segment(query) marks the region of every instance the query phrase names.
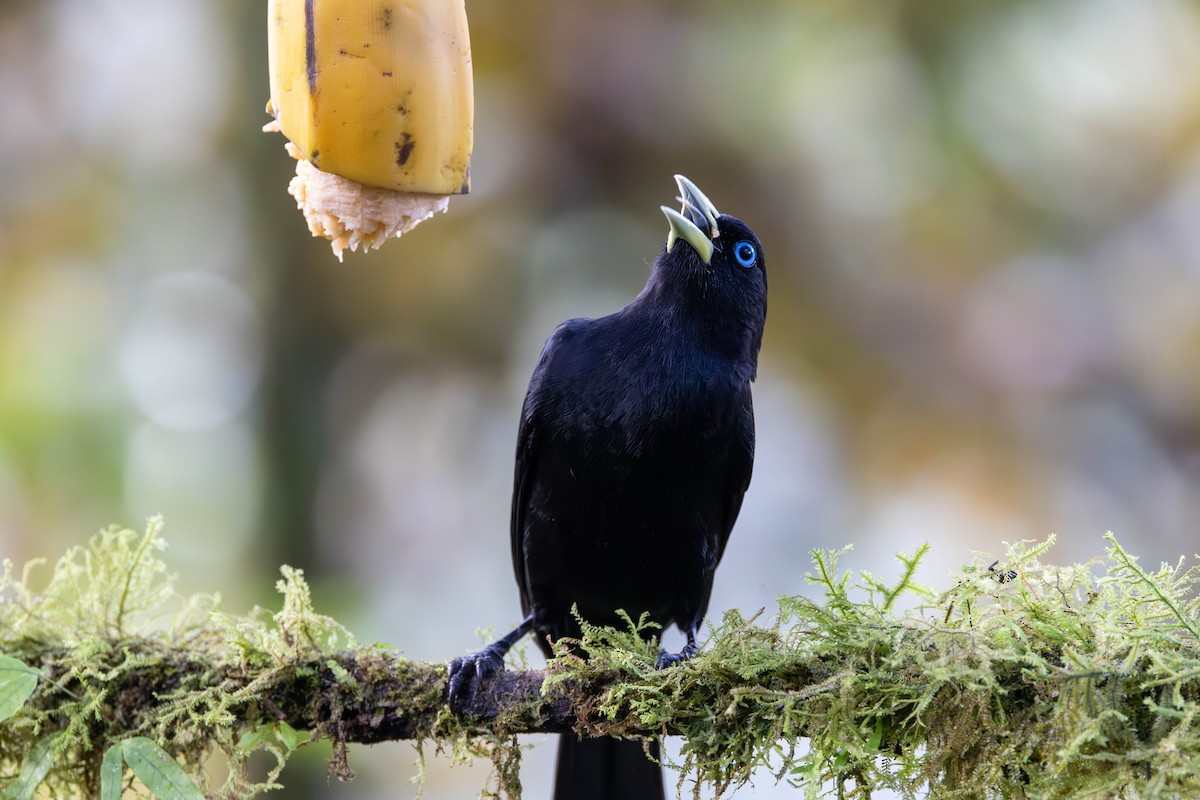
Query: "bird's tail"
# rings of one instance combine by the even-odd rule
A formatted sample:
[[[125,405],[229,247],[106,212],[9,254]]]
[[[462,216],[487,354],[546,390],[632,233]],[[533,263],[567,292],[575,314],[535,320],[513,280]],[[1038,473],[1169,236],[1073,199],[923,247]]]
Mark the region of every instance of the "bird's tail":
[[[664,800],[662,769],[658,764],[648,758],[641,742],[608,738],[596,738],[582,739],[571,734],[560,735],[555,783],[554,800]],[[659,759],[659,743],[656,739],[650,746],[650,753],[655,759]]]

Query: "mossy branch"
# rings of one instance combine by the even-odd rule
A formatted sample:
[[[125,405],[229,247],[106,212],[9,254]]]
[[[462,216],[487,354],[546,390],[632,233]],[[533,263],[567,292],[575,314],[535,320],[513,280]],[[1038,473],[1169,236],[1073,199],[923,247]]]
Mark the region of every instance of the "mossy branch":
[[[347,744],[413,738],[459,757],[484,756],[495,762],[497,794],[519,795],[517,733],[543,731],[633,737],[672,734],[683,736],[679,784],[713,785],[719,793],[743,783],[763,766],[812,795],[864,796],[885,786],[904,796],[1062,798],[1109,796],[1192,796],[1200,791],[1200,644],[1196,573],[1178,565],[1147,571],[1111,537],[1105,557],[1089,564],[1055,568],[1040,562],[1053,542],[1012,546],[1002,559],[967,565],[941,594],[913,583],[923,550],[901,561],[896,581],[840,571],[837,553],[815,552],[812,581],[823,598],[783,597],[772,619],[725,614],[694,661],[657,671],[651,630],[631,619],[625,631],[584,626],[581,641],[562,644],[546,671],[509,671],[480,689],[459,717],[444,706],[445,667],[407,661],[389,649],[359,646],[340,624],[315,612],[301,573],[284,568],[281,610],[236,618],[217,611],[217,598],[176,599],[174,618],[164,628],[161,611],[173,596],[155,521],[144,535],[112,528],[60,560],[46,586],[34,591],[28,567],[20,575],[6,562],[0,588],[0,716],[0,785],[6,796],[29,797],[39,782],[48,797],[94,796],[113,744],[145,736],[164,745],[209,796],[246,798],[279,785],[280,771],[292,750],[319,736],[334,742],[334,774],[350,777]],[[223,785],[209,786],[201,765],[216,751],[231,765]],[[260,750],[275,756],[275,766],[265,778],[252,779],[246,760]]]

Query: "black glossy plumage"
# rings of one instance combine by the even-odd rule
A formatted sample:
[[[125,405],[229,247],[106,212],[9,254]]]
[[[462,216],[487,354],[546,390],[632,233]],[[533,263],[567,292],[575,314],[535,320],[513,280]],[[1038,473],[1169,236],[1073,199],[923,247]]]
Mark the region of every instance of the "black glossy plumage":
[[[575,319],[562,324],[548,340],[530,383],[519,427],[511,527],[513,561],[524,613],[533,615],[538,644],[548,653],[547,638],[579,634],[569,611],[574,603],[587,621],[618,625],[615,609],[624,609],[635,619],[644,611],[664,629],[674,622],[684,631],[698,626],[706,611],[714,573],[750,482],[754,447],[754,425],[750,383],[755,376],[766,306],[766,284],[759,242],[743,224],[728,216],[718,219],[721,235],[709,266],[684,241],[660,255],[641,294],[623,310],[599,319]],[[730,252],[738,241],[751,241],[761,255],[749,270],[735,263]]]
[[[685,238],[658,256],[643,292],[621,311],[596,319],[574,319],[560,325],[546,344],[530,383],[519,426],[511,526],[513,564],[526,621],[514,632],[481,653],[452,663],[451,701],[478,678],[502,666],[503,653],[530,628],[543,651],[549,654],[548,640],[579,634],[572,606],[590,623],[619,625],[618,608],[636,619],[644,612],[665,629],[674,623],[688,635],[689,646],[680,654],[659,659],[667,664],[693,654],[695,633],[706,613],[714,575],[751,478],[755,435],[750,383],[755,378],[766,310],[766,268],[758,238],[737,218],[721,215],[709,264]],[[622,798],[628,800],[662,797],[661,777],[636,742],[583,741],[564,735],[560,749],[555,798]],[[742,241],[754,246],[754,264],[743,267],[733,252]],[[688,217],[704,226],[704,217],[693,208]]]

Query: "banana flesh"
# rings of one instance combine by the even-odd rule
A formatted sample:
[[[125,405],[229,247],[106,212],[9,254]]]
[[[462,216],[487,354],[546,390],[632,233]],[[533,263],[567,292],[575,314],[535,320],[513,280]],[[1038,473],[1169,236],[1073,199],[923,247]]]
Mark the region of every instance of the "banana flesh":
[[[290,187],[314,234],[332,239],[339,260],[343,249],[378,245],[446,207],[446,196],[468,192],[473,118],[471,59],[464,0],[269,0],[268,37],[271,98],[267,110],[276,118],[263,129],[280,131],[290,140],[289,152],[298,158],[297,174]]]
[[[335,255],[341,262],[344,250],[379,248],[388,238],[399,237],[436,213],[446,211],[449,196],[395,191],[361,184],[338,175],[320,171],[303,159],[297,159],[297,175],[290,182],[288,190],[303,213],[312,235],[330,240]]]

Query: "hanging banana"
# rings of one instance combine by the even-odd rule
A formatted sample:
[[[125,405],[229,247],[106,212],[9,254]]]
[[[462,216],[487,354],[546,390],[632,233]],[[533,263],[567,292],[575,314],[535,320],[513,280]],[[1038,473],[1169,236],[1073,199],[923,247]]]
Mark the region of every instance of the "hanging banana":
[[[379,246],[389,238],[403,234],[447,206],[449,195],[468,192],[473,116],[471,56],[464,0],[269,0],[268,43],[271,98],[266,111],[276,118],[263,129],[285,134],[287,152],[297,159],[297,173],[288,186],[314,235],[328,238],[339,261],[344,250]]]

